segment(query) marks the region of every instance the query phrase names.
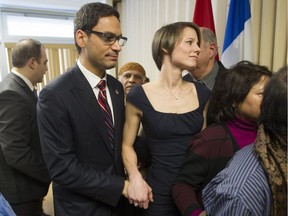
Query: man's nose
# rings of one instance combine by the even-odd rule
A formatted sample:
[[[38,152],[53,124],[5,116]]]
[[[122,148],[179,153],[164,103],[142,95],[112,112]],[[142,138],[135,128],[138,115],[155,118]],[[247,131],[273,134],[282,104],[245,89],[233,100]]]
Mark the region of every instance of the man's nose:
[[[135,76],[133,75],[131,75],[129,79],[130,82],[134,82],[135,80]]]

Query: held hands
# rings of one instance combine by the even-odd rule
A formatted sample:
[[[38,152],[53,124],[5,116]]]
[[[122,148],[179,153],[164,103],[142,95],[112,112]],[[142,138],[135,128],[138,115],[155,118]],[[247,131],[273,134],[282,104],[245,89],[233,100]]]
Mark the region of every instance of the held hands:
[[[206,216],[206,211],[202,211],[199,216]]]
[[[142,177],[140,173],[134,176],[129,176],[128,193],[128,197],[130,204],[134,204],[134,206],[142,208],[147,209],[149,205],[149,202],[153,202],[153,196],[151,187],[150,187]]]

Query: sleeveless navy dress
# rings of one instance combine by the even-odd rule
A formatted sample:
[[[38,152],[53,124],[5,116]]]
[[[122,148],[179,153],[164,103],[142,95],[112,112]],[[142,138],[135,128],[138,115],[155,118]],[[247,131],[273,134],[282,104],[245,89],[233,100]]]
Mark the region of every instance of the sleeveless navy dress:
[[[142,211],[144,216],[179,216],[181,215],[173,201],[171,193],[171,186],[178,173],[185,158],[187,147],[193,135],[201,131],[203,124],[203,111],[210,94],[210,92],[206,87],[199,83],[195,83],[198,96],[199,104],[198,108],[189,112],[181,114],[171,113],[164,113],[156,111],[150,103],[141,85],[135,87],[131,89],[127,97],[127,101],[132,104],[143,112],[142,123],[151,157],[151,164],[146,180],[152,189],[154,202],[149,204],[149,208]]]

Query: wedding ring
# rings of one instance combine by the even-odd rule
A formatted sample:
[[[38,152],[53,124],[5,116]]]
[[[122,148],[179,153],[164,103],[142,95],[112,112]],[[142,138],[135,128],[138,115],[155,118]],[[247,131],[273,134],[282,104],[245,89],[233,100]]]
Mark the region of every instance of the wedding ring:
[[[134,206],[137,207],[138,205],[138,203],[134,203]]]

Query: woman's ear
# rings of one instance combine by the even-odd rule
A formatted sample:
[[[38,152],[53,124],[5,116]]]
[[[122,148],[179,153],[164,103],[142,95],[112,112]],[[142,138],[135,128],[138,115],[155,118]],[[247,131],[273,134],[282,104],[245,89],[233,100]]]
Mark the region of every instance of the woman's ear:
[[[234,101],[232,105],[232,109],[234,112],[237,106],[235,102]]]
[[[169,54],[169,53],[166,49],[162,48],[161,49],[165,54]]]

